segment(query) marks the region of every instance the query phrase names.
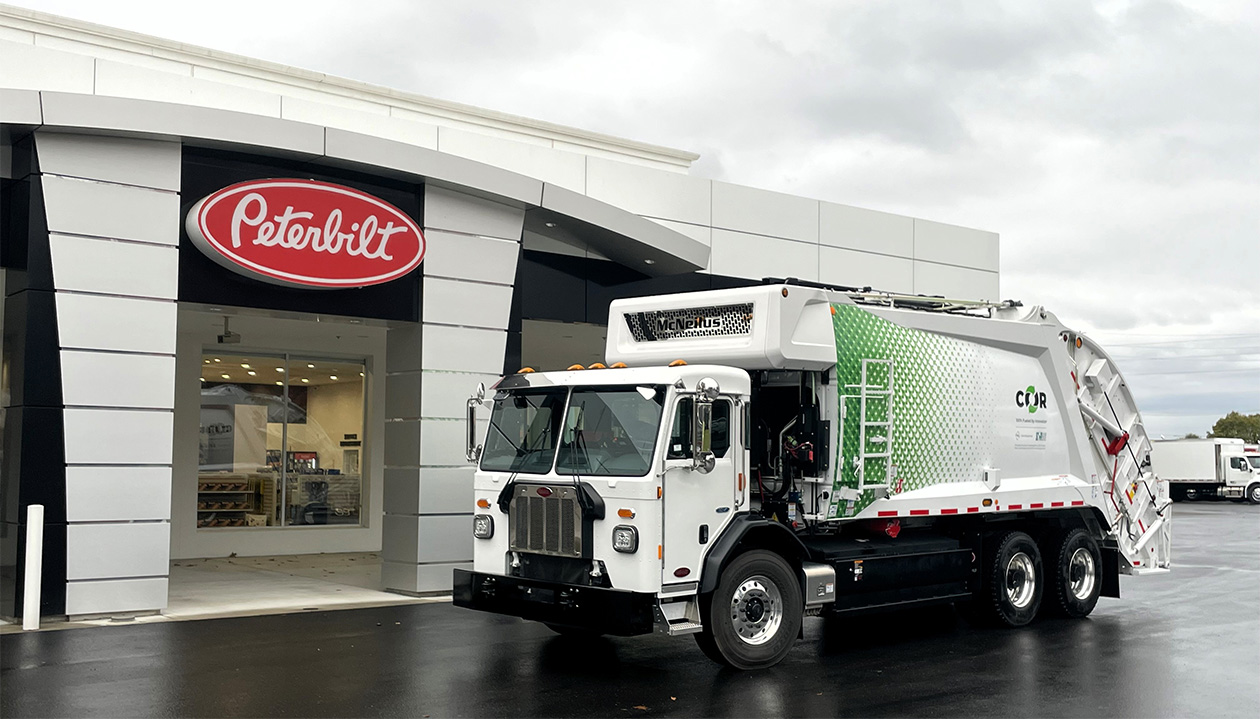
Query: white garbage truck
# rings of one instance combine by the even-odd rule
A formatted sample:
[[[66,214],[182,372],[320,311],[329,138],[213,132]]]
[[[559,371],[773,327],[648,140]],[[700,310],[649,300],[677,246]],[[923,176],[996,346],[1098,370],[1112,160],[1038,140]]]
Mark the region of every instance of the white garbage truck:
[[[1169,487],[1170,496],[1176,501],[1216,498],[1226,498],[1260,504],[1260,454],[1250,450],[1252,446],[1246,445],[1242,439],[1226,438],[1153,440],[1152,457],[1155,470]]]
[[[999,625],[1022,627],[1041,614],[1088,616],[1101,596],[1119,597],[1119,576],[1163,572],[1170,567],[1170,502],[1165,484],[1151,471],[1149,438],[1120,370],[1099,346],[1039,307],[899,295],[787,279],[752,287],[626,299],[611,303],[605,363],[546,372],[523,368],[468,400],[469,460],[475,463],[472,569],[454,571],[454,604],[542,622],[559,633],[694,635],[701,649],[716,661],[740,669],[768,668],[784,658],[800,635],[804,616],[853,614],[942,603],[963,603],[970,613]]]

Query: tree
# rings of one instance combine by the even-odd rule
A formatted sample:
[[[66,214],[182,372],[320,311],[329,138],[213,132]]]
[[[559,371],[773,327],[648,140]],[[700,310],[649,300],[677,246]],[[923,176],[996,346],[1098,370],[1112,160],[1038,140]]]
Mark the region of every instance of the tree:
[[[1216,421],[1208,437],[1225,438],[1237,438],[1249,443],[1260,443],[1260,414],[1244,415],[1235,411]]]
[[[1199,439],[1202,437],[1196,433],[1190,432],[1185,434],[1184,439]]]

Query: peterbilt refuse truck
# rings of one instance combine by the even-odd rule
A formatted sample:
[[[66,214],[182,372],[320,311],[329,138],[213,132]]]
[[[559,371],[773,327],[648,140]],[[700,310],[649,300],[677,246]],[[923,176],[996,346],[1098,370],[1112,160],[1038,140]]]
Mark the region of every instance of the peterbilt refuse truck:
[[[693,634],[706,656],[737,669],[767,668],[783,659],[799,636],[806,615],[843,615],[953,602],[984,621],[1018,628],[1044,613],[1084,618],[1102,596],[1119,597],[1119,575],[1164,572],[1170,567],[1170,502],[1165,484],[1150,470],[1150,441],[1119,369],[1101,348],[1039,307],[901,295],[770,279],[762,286],[617,300],[611,304],[605,363],[546,372],[523,368],[468,400],[469,460],[475,463],[472,569],[454,571],[454,604],[539,621],[561,634]]]

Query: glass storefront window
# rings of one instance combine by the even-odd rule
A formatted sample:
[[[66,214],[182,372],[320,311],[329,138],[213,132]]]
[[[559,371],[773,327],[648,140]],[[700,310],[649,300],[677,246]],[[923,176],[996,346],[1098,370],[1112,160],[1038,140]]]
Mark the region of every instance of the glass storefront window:
[[[363,362],[291,355],[231,354],[211,351],[202,356],[200,454],[198,478],[197,527],[202,528],[273,526],[361,525],[362,511],[365,366]]]

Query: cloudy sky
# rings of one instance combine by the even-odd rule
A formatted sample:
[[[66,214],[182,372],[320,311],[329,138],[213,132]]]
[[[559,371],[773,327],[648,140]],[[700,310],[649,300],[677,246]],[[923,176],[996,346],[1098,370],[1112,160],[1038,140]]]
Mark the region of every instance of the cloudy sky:
[[[1000,232],[1003,295],[1050,308],[1068,324],[1092,332],[1120,359],[1153,434],[1203,433],[1226,411],[1260,412],[1260,5],[1250,0],[990,2],[937,0],[873,2],[603,2],[221,1],[211,4],[77,0],[5,0],[18,5],[432,96],[702,153],[693,173],[728,181]]]

